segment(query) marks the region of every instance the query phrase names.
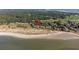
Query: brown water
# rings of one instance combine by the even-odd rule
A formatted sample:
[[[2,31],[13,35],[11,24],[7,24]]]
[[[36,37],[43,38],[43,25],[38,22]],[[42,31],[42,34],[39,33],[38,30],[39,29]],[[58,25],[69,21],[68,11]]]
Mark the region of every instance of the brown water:
[[[53,40],[39,39],[27,39],[27,40],[13,37],[5,36],[0,36],[0,50],[69,50],[74,49],[72,50],[79,49],[79,40]]]

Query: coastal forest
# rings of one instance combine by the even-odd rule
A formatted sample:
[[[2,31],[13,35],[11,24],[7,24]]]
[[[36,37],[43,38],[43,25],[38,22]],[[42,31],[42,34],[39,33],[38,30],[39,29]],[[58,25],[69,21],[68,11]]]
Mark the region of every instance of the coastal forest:
[[[68,32],[72,31],[76,32],[79,31],[79,13],[72,13],[68,12],[54,11],[45,10],[41,9],[43,10],[37,9],[22,9],[24,10],[18,9],[20,10],[16,9],[11,9],[13,10],[8,9],[6,10],[4,10],[0,11],[0,25],[6,25],[10,28],[16,28],[14,26],[22,28],[29,28],[44,29],[48,29],[54,31],[52,30],[63,31],[67,31]]]

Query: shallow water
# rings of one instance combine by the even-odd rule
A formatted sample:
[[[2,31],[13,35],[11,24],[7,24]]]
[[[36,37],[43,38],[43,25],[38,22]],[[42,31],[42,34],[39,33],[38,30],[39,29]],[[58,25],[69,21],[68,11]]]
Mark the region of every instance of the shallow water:
[[[27,39],[27,40],[13,37],[7,36],[0,36],[0,50],[70,50],[74,49],[72,50],[79,49],[79,40],[53,40],[39,39]]]

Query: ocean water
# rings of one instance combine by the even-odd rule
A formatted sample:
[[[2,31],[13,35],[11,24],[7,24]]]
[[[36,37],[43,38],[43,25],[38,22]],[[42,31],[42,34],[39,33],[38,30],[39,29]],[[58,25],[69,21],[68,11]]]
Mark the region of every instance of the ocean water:
[[[74,50],[79,49],[79,40],[51,40],[47,39],[49,40],[45,39],[24,39],[18,38],[7,36],[0,36],[0,50],[72,50],[73,49]]]

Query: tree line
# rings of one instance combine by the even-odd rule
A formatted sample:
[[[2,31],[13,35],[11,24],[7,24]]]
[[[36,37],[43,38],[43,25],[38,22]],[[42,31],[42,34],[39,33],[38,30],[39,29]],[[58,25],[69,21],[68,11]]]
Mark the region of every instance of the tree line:
[[[22,23],[27,23],[33,28],[37,28],[38,25],[40,27],[38,28],[47,29],[55,30],[66,31],[78,31],[79,29],[79,14],[74,13],[70,13],[58,12],[54,11],[56,12],[49,12],[51,11],[47,12],[39,12],[35,11],[37,12],[33,12],[21,13],[17,13],[11,14],[13,13],[9,14],[11,13],[8,14],[0,15],[0,24],[4,24],[17,23],[15,22]]]

